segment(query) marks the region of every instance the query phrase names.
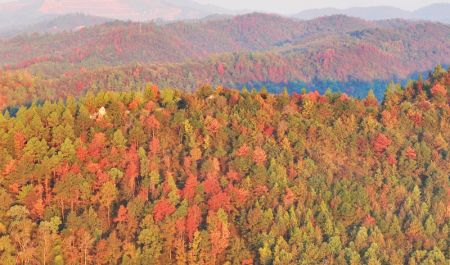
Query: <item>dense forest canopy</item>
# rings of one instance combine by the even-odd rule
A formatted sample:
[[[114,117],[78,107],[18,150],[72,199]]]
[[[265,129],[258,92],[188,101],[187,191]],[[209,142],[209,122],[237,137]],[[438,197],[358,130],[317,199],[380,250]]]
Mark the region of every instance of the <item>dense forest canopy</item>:
[[[242,91],[205,86],[194,93],[148,85],[125,92],[109,91],[104,86],[77,99],[71,97],[24,106],[12,117],[7,110],[0,115],[0,264],[372,264],[449,264],[450,130],[450,72],[438,67],[427,79],[410,82],[404,87],[392,84],[386,90],[384,100],[380,103],[371,92],[365,99],[356,99],[345,94],[325,93],[270,94],[265,91]],[[24,93],[54,93],[40,88],[39,79],[25,72],[5,72],[0,76],[3,87],[20,86]]]

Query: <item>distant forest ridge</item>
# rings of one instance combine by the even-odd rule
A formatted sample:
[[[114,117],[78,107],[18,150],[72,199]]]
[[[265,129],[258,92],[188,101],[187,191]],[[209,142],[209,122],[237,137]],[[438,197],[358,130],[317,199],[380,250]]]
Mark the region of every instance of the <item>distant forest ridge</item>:
[[[39,94],[49,99],[81,94],[85,91],[98,89],[123,90],[132,87],[143,87],[150,82],[161,87],[169,87],[192,91],[206,84],[239,88],[266,87],[273,92],[282,90],[286,86],[289,90],[305,88],[312,90],[324,91],[328,88],[361,98],[366,96],[369,89],[373,89],[380,100],[386,86],[392,80],[401,82],[432,70],[437,65],[450,65],[450,25],[421,21],[392,20],[370,21],[339,15],[303,21],[267,14],[256,13],[204,21],[189,21],[164,24],[124,22],[117,21],[76,30],[52,34],[40,34],[22,35],[0,41],[0,65],[4,67],[1,75],[30,75],[39,88],[23,87],[17,90],[18,85],[4,88],[7,99],[12,100],[9,105],[17,104],[13,98],[23,97],[29,100]]]

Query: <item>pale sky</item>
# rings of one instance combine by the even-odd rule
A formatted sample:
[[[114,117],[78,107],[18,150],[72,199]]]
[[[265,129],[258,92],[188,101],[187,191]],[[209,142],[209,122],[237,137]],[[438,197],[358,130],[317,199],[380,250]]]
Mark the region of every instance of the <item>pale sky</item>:
[[[384,5],[396,7],[411,11],[434,3],[450,3],[450,0],[442,0],[438,1],[428,0],[194,0],[200,3],[207,4],[211,4],[233,10],[240,10],[244,9],[251,10],[270,12],[288,14],[296,13],[305,9],[329,7],[344,8],[366,6],[377,6]]]

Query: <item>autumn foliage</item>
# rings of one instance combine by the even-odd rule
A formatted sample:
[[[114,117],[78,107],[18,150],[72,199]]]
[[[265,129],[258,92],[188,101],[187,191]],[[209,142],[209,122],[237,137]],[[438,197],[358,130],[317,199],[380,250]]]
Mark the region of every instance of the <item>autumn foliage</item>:
[[[380,153],[384,151],[390,146],[392,142],[391,141],[387,136],[381,133],[376,136],[376,137],[373,144],[374,150],[376,152]]]
[[[154,218],[156,222],[162,221],[165,217],[171,214],[176,210],[174,206],[166,199],[161,199],[155,206],[153,212]]]

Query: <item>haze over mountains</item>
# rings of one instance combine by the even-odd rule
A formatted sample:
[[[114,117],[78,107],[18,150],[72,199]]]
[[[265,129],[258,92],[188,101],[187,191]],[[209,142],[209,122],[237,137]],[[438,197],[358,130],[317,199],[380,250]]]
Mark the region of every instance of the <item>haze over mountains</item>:
[[[203,5],[191,0],[75,0],[18,0],[0,4],[0,29],[29,25],[51,19],[57,16],[78,13],[113,19],[140,21],[146,21],[156,19],[171,20],[194,19],[205,17],[214,14],[227,14],[231,13],[230,11],[210,5]]]
[[[32,29],[42,32],[49,32],[67,30],[67,26],[59,29],[56,27],[50,28],[46,25],[53,22],[56,17],[77,13],[107,19],[129,20],[136,21],[162,20],[167,21],[194,19],[200,19],[217,15],[234,15],[243,12],[232,11],[210,5],[200,4],[193,0],[76,0],[12,0],[0,5],[0,32],[10,31],[28,32]],[[406,19],[415,19],[435,21],[450,23],[450,3],[441,3],[424,7],[413,12],[387,6],[363,7],[357,7],[343,10],[332,8],[307,10],[292,16],[301,19],[309,19],[324,16],[341,14],[370,20],[399,18]],[[99,24],[104,21],[89,18],[86,23],[78,17],[70,17],[71,21],[66,17],[63,19],[67,25],[73,25],[72,29],[82,26],[90,26],[94,20]]]
[[[327,8],[319,9],[315,9],[305,10],[293,16],[302,19],[310,19],[323,16],[338,15],[344,15],[362,18],[369,20],[377,20],[398,18],[405,19],[423,20],[436,21],[444,23],[450,23],[450,3],[437,3],[439,4],[434,4],[412,11],[407,11],[402,9],[389,6],[358,7],[346,9]]]
[[[169,20],[190,19],[202,17],[215,13],[227,13],[228,11],[220,8],[208,5],[203,5],[191,0],[104,0],[79,0],[75,1],[71,0],[43,0],[39,12],[54,14],[80,13],[124,20],[141,20],[162,19]]]

